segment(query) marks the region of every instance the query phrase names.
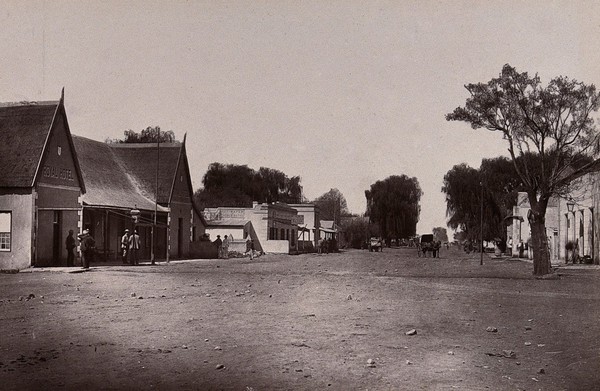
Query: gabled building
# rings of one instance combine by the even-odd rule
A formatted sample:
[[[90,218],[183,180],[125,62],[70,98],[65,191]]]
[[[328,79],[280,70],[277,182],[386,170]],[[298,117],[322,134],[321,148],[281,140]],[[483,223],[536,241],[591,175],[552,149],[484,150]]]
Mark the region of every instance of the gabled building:
[[[73,143],[64,106],[64,93],[58,101],[9,103],[0,105],[0,269],[21,269],[31,266],[65,265],[66,253],[64,242],[70,229],[76,234],[81,231],[82,196],[86,191],[76,152]]]
[[[206,225],[199,211],[194,204],[192,187],[184,139],[182,143],[150,144],[109,144],[71,135],[65,110],[63,93],[59,101],[0,104],[0,269],[21,269],[32,266],[66,266],[65,240],[70,229],[75,236],[88,228],[96,242],[97,261],[118,259],[121,237],[125,228],[138,230],[142,241],[141,259],[150,259],[153,228],[156,215],[157,228],[153,235],[155,259],[189,258],[191,243],[203,236]],[[131,212],[139,212],[136,223]]]
[[[89,229],[97,244],[98,253],[104,255],[107,260],[113,260],[119,252],[121,236],[126,228],[137,229],[141,239],[140,258],[150,259],[153,239],[155,259],[186,258],[190,256],[190,243],[197,240],[204,232],[206,225],[199,211],[193,203],[193,193],[185,146],[185,136],[182,143],[143,144],[115,143],[108,144],[80,137],[74,137],[75,147],[81,158],[81,169],[89,190],[83,198],[83,229]],[[134,224],[131,211],[139,211],[138,222]],[[152,229],[156,213],[157,225],[156,231],[152,239]]]

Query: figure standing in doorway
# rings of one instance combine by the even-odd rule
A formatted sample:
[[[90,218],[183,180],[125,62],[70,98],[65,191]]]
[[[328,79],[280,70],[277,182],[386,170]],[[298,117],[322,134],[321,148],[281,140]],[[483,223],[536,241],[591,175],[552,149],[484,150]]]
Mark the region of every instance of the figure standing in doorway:
[[[67,253],[67,267],[73,267],[74,265],[74,255],[73,251],[76,246],[75,238],[73,236],[73,230],[69,230],[69,232],[65,242]]]

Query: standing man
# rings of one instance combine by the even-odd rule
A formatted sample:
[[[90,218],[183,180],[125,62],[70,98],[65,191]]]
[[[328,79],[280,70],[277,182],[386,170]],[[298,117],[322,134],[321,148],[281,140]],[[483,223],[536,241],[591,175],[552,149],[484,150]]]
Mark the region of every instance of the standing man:
[[[222,245],[223,247],[223,254],[222,254],[224,259],[228,259],[229,245],[229,241],[228,235],[225,235],[224,238]]]
[[[85,229],[79,237],[80,242],[81,254],[83,269],[89,269],[90,263],[91,263],[95,247],[95,240],[89,234],[89,230]]]
[[[123,236],[121,238],[121,255],[123,265],[128,263],[127,255],[128,257],[129,237],[129,230],[125,229]]]
[[[217,258],[222,258],[223,247],[223,243],[220,237],[220,235],[217,235],[217,239],[214,242],[217,248]]]
[[[73,251],[76,246],[75,238],[73,236],[73,230],[69,230],[68,237],[67,237],[65,242],[67,253],[67,267],[73,267],[74,265],[74,255]]]
[[[139,265],[139,263],[138,252],[140,248],[140,238],[137,232],[137,230],[134,230],[133,234],[129,237],[129,244],[130,256],[131,264],[134,265]]]
[[[253,240],[249,238],[248,240],[249,242],[247,245],[248,248],[249,246],[249,250],[248,250],[250,257],[251,261],[252,259],[253,261],[255,248]]]

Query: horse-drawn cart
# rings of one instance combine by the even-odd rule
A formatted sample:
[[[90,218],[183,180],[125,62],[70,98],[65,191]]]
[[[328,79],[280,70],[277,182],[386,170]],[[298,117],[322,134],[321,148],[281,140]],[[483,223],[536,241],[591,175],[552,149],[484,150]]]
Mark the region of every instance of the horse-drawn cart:
[[[431,253],[434,258],[438,257],[439,253],[440,245],[435,239],[433,234],[425,234],[421,235],[417,242],[417,249],[419,257],[424,256],[422,257],[427,257],[427,253]]]

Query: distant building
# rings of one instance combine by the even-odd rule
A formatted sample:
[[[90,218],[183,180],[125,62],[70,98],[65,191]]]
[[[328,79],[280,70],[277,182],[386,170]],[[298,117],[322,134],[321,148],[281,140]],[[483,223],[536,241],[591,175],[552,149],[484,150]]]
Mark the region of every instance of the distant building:
[[[297,236],[298,242],[298,251],[312,251],[317,248],[320,237],[320,212],[318,207],[314,204],[307,203],[309,204],[287,204],[292,208],[296,209],[299,217]]]
[[[562,197],[554,197],[550,200],[546,211],[545,222],[551,260],[555,262],[561,261],[565,262],[570,255],[566,249],[567,242],[571,242],[576,245],[578,257],[588,257],[596,264],[600,263],[600,235],[598,228],[600,201],[600,172],[591,172],[573,181],[572,192]],[[507,237],[512,240],[512,254],[518,254],[518,245],[521,240],[526,244],[531,237],[531,231],[528,219],[530,205],[526,193],[521,192],[518,196],[517,205],[513,208],[512,223],[507,226]]]
[[[335,238],[336,238],[337,241],[338,228],[336,223],[332,220],[321,220],[320,225],[320,234],[323,239],[329,240]]]
[[[284,203],[261,204],[254,202],[252,208],[229,207],[207,208],[204,211],[204,216],[207,222],[209,232],[214,232],[219,227],[218,222],[227,219],[234,219],[240,221],[250,221],[256,236],[255,245],[256,251],[262,251],[266,253],[289,253],[297,249],[297,238],[298,224],[301,219],[298,215],[297,210]],[[215,239],[211,233],[211,240]]]

